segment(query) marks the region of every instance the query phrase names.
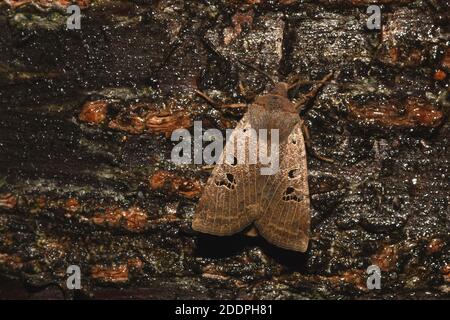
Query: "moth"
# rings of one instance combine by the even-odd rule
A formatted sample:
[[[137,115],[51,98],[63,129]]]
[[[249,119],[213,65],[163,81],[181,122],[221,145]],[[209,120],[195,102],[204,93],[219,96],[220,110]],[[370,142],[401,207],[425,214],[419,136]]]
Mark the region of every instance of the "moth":
[[[253,103],[249,104],[246,112],[231,135],[224,148],[221,157],[225,157],[227,153],[233,154],[229,149],[234,147],[237,140],[243,139],[237,135],[249,129],[279,129],[279,169],[274,175],[260,175],[259,164],[236,163],[219,160],[207,182],[195,212],[191,228],[197,231],[218,236],[228,236],[240,232],[252,224],[267,241],[279,247],[304,253],[308,247],[310,228],[310,207],[306,147],[309,140],[300,112],[319,91],[325,83],[332,78],[332,72],[319,81],[306,81],[289,85],[285,82],[273,83],[273,89],[267,94],[256,97]],[[312,89],[295,103],[290,100],[288,94],[289,90],[304,83],[309,84],[314,83]],[[200,93],[205,99],[209,97]]]

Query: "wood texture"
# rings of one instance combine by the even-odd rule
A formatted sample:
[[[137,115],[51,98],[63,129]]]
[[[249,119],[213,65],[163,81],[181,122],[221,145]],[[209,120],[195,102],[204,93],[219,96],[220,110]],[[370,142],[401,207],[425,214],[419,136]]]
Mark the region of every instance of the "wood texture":
[[[0,3],[0,286],[1,297],[46,298],[232,298],[250,299],[355,298],[447,298],[449,290],[449,191],[449,165],[448,80],[450,52],[448,42],[448,1],[383,1],[381,31],[366,30],[366,1],[238,1],[214,0],[108,1],[85,2],[80,31],[65,30],[65,1],[4,1]],[[251,97],[267,93],[267,78],[238,64],[240,59],[267,71],[276,81],[321,79],[330,70],[341,70],[334,83],[327,85],[302,119],[311,127],[312,146],[319,154],[335,159],[333,164],[307,157],[311,205],[311,239],[306,253],[295,253],[272,246],[262,239],[237,235],[224,238],[200,235],[190,229],[194,211],[210,173],[199,166],[175,167],[168,161],[173,144],[168,137],[175,128],[190,128],[195,120],[204,119],[206,128],[233,129],[246,111],[239,107],[228,107],[221,114],[193,94],[197,89],[226,104],[248,103]],[[67,266],[74,264],[82,268],[82,292],[64,291]],[[382,290],[371,291],[366,288],[366,268],[373,263],[382,269]],[[247,93],[241,96],[240,83]],[[298,97],[306,91],[298,88]]]

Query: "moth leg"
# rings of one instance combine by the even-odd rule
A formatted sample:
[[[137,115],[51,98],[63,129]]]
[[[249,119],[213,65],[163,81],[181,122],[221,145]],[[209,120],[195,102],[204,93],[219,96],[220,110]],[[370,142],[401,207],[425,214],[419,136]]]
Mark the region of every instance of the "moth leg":
[[[239,93],[248,103],[248,101],[252,101],[255,97],[254,93],[250,92],[247,87],[245,87],[242,81],[243,80],[239,80],[238,89],[239,87]]]
[[[212,106],[216,108],[219,107],[219,103],[215,101],[207,95],[201,91],[199,90],[195,90],[195,93],[202,98],[207,102],[212,105]]]
[[[320,81],[308,80],[297,80],[288,85],[288,90],[292,90],[292,89],[301,87],[302,86],[316,84]]]
[[[220,111],[221,111],[224,109],[231,109],[246,108],[248,104],[242,103],[226,104],[222,104],[215,101],[204,93],[198,90],[195,90],[195,93],[205,100],[207,102],[213,106],[216,109]]]
[[[247,88],[246,89],[242,81],[243,80],[239,80],[239,84],[238,84],[240,95],[244,96],[245,97],[248,91]]]
[[[325,76],[322,80],[318,81],[314,87],[306,94],[302,96],[300,100],[296,103],[296,109],[298,112],[302,112],[307,109],[308,102],[315,98],[320,90],[332,77],[334,73],[335,72],[331,72]]]
[[[309,153],[318,159],[324,161],[332,163],[335,161],[333,159],[322,156],[317,153],[313,148],[311,142],[311,138],[309,129],[307,125],[303,122],[301,126],[301,127],[304,137],[305,144],[307,149]]]
[[[297,96],[298,92],[298,90],[302,87],[309,85],[317,84],[320,81],[306,80],[299,80],[299,79],[289,84],[288,85],[288,89],[287,87],[288,92],[292,92],[292,96]],[[297,105],[297,109],[299,108]]]
[[[247,104],[243,103],[235,103],[231,104],[224,104],[220,106],[220,108],[225,109],[235,109],[246,108],[247,106]]]

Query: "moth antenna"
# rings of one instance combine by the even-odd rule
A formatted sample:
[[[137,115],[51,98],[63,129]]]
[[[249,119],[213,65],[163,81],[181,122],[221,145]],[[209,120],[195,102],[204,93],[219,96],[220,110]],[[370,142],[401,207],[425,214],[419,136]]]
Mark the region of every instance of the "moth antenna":
[[[210,104],[217,110],[221,112],[222,112],[227,109],[233,109],[246,108],[248,104],[243,103],[227,104],[222,104],[215,101],[208,96],[204,93],[198,90],[195,90],[195,93],[205,100],[206,102]]]
[[[290,90],[298,86],[309,85],[318,83],[318,81],[308,80],[299,80],[289,85],[288,90]]]
[[[306,147],[310,154],[314,156],[316,158],[323,161],[331,163],[335,163],[333,159],[322,156],[316,152],[312,145],[311,140],[311,136],[309,131],[309,127],[304,123],[303,123],[301,128],[304,135],[304,139]]]
[[[302,96],[301,100],[296,104],[295,109],[299,112],[303,112],[308,104],[308,102],[315,98],[322,87],[329,81],[330,81],[334,74],[334,71],[332,71],[323,78],[322,80],[318,81],[316,85],[306,94]]]
[[[246,62],[239,60],[238,61],[238,62],[247,67],[261,74],[267,78],[272,84],[273,85],[277,84],[276,83],[270,75],[266,72]]]

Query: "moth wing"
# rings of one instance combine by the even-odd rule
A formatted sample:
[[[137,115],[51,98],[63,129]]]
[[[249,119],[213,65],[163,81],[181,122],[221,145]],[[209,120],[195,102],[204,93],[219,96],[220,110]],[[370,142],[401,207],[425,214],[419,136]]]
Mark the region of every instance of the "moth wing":
[[[277,173],[267,179],[262,192],[260,218],[255,221],[255,225],[262,236],[271,243],[275,245],[286,249],[303,252],[307,250],[309,238],[310,220],[310,204],[307,171],[307,163],[305,146],[301,126],[301,120],[295,126],[284,145],[281,145],[280,154],[280,167]]]
[[[251,127],[249,112],[247,112],[235,128],[226,144],[217,164],[215,166],[207,182],[198,205],[193,219],[192,228],[197,231],[220,236],[231,235],[242,230],[254,221],[260,211],[257,205],[258,193],[258,178],[256,169],[256,165],[248,164],[247,157],[245,163],[229,164],[224,160],[227,153],[233,153],[236,145],[243,141],[243,131],[249,132]],[[246,144],[245,151],[245,155],[248,155],[248,144]],[[234,145],[229,141],[235,141]]]

